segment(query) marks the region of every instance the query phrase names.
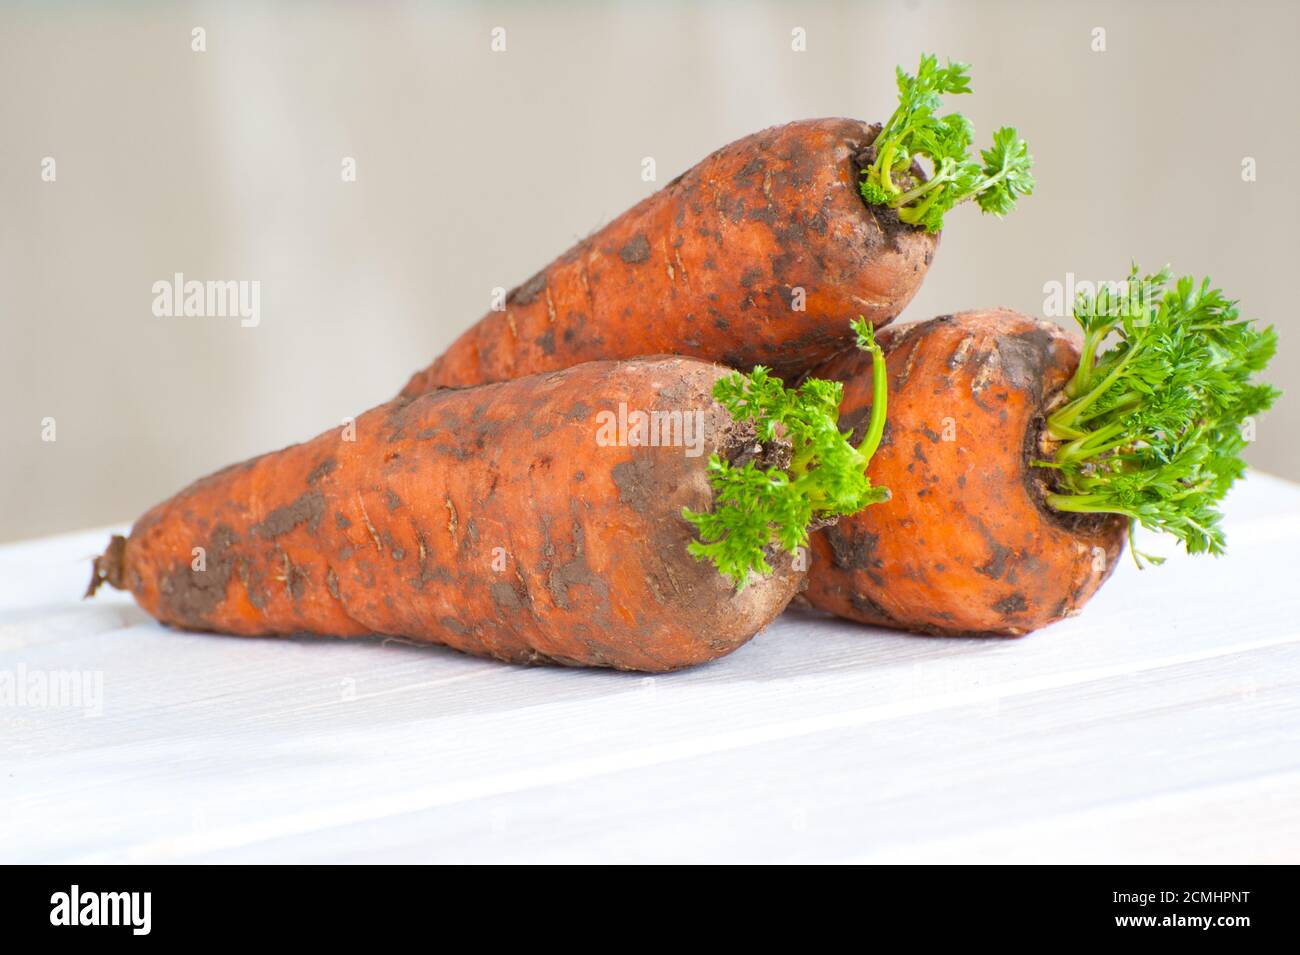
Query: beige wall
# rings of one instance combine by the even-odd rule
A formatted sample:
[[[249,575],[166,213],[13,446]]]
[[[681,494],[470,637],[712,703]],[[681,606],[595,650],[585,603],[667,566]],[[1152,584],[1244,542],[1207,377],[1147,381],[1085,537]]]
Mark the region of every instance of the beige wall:
[[[511,285],[654,188],[640,180],[641,157],[655,157],[661,184],[717,146],[766,125],[819,114],[882,118],[892,109],[892,68],[927,50],[973,62],[976,95],[961,103],[983,139],[1002,121],[1017,122],[1038,159],[1039,192],[1003,223],[963,210],[953,215],[928,281],[905,318],[997,303],[1041,313],[1046,281],[1120,277],[1131,258],[1211,275],[1255,316],[1279,326],[1284,344],[1272,379],[1289,389],[1300,373],[1300,326],[1288,297],[1297,276],[1300,131],[1294,46],[1300,31],[1298,3],[791,3],[464,5],[19,4],[0,11],[0,540],[128,519],[193,478],[232,461],[303,438],[387,397],[486,308],[491,287]],[[243,329],[235,319],[153,317],[151,284],[179,270],[191,278],[260,280],[261,324]],[[1297,403],[1291,393],[1261,423],[1252,463],[1300,479]],[[358,182],[340,182],[341,157],[357,157]],[[507,52],[489,52],[489,30],[507,27]],[[207,53],[190,51],[191,27],[207,29]],[[807,29],[807,52],[790,51],[794,26]],[[1258,181],[1242,182],[1242,157],[1257,159]],[[1090,51],[1092,28],[1105,27],[1107,52]],[[40,180],[44,156],[56,158],[56,182]],[[45,417],[55,418],[57,441],[41,441]]]

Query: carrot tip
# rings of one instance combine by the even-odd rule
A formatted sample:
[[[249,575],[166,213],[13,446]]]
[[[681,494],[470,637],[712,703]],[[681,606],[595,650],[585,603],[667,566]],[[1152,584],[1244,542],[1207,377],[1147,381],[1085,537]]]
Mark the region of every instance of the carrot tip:
[[[104,553],[94,559],[92,567],[92,577],[82,599],[91,598],[105,582],[116,589],[124,589],[125,552],[126,538],[120,535],[113,535]]]

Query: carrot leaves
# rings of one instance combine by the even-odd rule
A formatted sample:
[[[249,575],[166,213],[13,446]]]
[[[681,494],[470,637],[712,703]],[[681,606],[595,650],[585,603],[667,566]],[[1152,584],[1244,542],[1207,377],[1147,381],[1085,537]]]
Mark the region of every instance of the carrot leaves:
[[[707,467],[714,494],[714,508],[708,512],[683,511],[684,518],[695,526],[699,537],[688,545],[688,552],[698,560],[709,560],[741,591],[753,573],[771,574],[767,551],[776,547],[792,553],[807,545],[810,524],[855,512],[889,497],[888,489],[872,486],[864,471],[884,432],[887,381],[883,354],[869,326],[860,318],[853,324],[860,348],[871,353],[873,361],[873,406],[864,441],[855,446],[837,424],[843,388],[841,383],[812,378],[791,389],[760,365],[747,375],[736,372],[716,383],[713,395],[739,425],[754,427],[753,447],[742,465],[713,454]]]
[[[1240,320],[1237,305],[1206,279],[1198,284],[1191,276],[1181,277],[1168,289],[1169,269],[1140,278],[1135,265],[1126,283],[1104,285],[1096,294],[1080,294],[1073,312],[1084,333],[1080,365],[1064,392],[1065,401],[1047,417],[1046,432],[1055,449],[1051,459],[1034,463],[1056,470],[1056,491],[1048,495],[1048,504],[1063,511],[1122,514],[1150,529],[1175,535],[1189,553],[1222,553],[1225,542],[1217,504],[1246,467],[1240,457],[1253,416],[1268,408],[1280,392],[1252,379],[1272,358],[1277,342],[1273,328],[1257,329],[1250,320]],[[1115,342],[1103,351],[1102,344],[1113,335]]]
[[[938,233],[946,211],[973,198],[984,212],[1003,217],[1013,209],[1019,197],[1033,192],[1032,161],[1027,145],[1010,126],[995,131],[992,147],[982,151],[978,162],[969,155],[975,133],[969,121],[959,113],[937,116],[942,94],[963,94],[971,92],[967,64],[950,62],[941,68],[935,56],[923,53],[916,77],[896,69],[900,100],[898,108],[881,129],[872,146],[870,163],[863,169],[860,190],[867,203],[896,209],[901,221]],[[923,159],[931,165],[928,179],[916,175],[912,163]]]

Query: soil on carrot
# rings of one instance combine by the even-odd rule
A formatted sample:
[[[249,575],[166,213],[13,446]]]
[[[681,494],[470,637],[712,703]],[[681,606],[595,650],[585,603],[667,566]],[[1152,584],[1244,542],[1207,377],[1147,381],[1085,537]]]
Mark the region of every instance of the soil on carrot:
[[[1051,333],[1044,329],[1036,329],[999,340],[998,356],[1003,373],[1010,382],[1027,389],[1039,408],[1025,434],[1022,449],[1022,473],[1025,486],[1036,507],[1049,522],[1072,533],[1090,535],[1098,533],[1119,519],[1116,515],[1065,512],[1052,507],[1047,503],[1047,495],[1057,490],[1055,470],[1033,466],[1032,461],[1050,458],[1052,444],[1046,435],[1046,417],[1066,399],[1062,389],[1046,395],[1042,393],[1042,384],[1052,339]]]
[[[792,444],[779,436],[771,442],[759,441],[753,422],[738,423],[733,421],[730,425],[722,443],[721,456],[732,465],[741,467],[753,461],[759,468],[767,470],[775,469],[785,471],[790,467],[792,460]],[[808,533],[834,525],[839,521],[838,515],[813,517],[808,526]],[[780,549],[770,548],[769,561]]]
[[[897,210],[884,206],[874,206],[860,196],[863,204],[876,221],[892,249],[899,249],[899,237],[906,234],[921,231],[920,227],[909,225],[900,219]],[[870,128],[871,132],[870,141],[856,151],[852,158],[853,182],[855,187],[861,182],[864,171],[876,158],[875,148],[871,143],[879,133],[881,124],[871,124]],[[925,181],[924,170],[914,161],[911,168],[912,181],[909,186]]]
[[[752,461],[760,468],[767,470],[774,469],[785,470],[789,468],[792,458],[792,444],[779,436],[771,442],[759,441],[753,422],[732,422],[723,437],[722,455],[732,466],[741,467]]]
[[[1061,396],[1058,392],[1041,403],[1041,411],[1035,417],[1026,432],[1022,455],[1024,483],[1031,499],[1047,521],[1074,534],[1091,535],[1100,534],[1105,528],[1125,519],[1120,515],[1111,514],[1061,511],[1047,504],[1047,495],[1058,491],[1055,471],[1049,468],[1035,467],[1032,462],[1050,457],[1044,450],[1050,443],[1046,437],[1046,417],[1054,403]]]

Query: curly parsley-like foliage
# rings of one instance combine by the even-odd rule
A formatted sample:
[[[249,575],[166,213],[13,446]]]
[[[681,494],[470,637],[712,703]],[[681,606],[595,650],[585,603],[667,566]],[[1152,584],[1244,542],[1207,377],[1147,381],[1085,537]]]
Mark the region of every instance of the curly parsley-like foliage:
[[[1184,276],[1168,289],[1169,269],[1140,278],[1135,264],[1126,283],[1104,285],[1096,294],[1080,294],[1073,312],[1085,335],[1078,369],[1064,391],[1065,402],[1046,418],[1047,436],[1057,444],[1052,459],[1033,463],[1056,470],[1056,490],[1047,497],[1049,505],[1067,512],[1119,513],[1151,530],[1173,534],[1190,553],[1222,554],[1225,544],[1218,503],[1246,467],[1240,456],[1246,444],[1245,422],[1271,406],[1280,391],[1252,379],[1272,358],[1278,342],[1274,328],[1257,329],[1251,321],[1239,319],[1237,304],[1205,280]],[[1114,343],[1102,352],[1103,342],[1113,334]],[[1144,556],[1133,549],[1139,564]]]
[[[886,411],[887,381],[884,357],[870,327],[860,318],[853,324],[859,347],[873,356],[873,404],[866,436],[856,447],[850,442],[850,432],[840,432],[838,420],[843,384],[812,378],[792,390],[761,365],[747,375],[736,372],[718,381],[712,394],[737,423],[753,423],[758,443],[789,442],[791,450],[789,466],[783,469],[751,460],[738,467],[714,453],[708,464],[708,477],[714,492],[713,510],[704,512],[683,509],[683,517],[697,528],[698,538],[688,545],[688,552],[698,560],[708,559],[741,591],[752,573],[771,574],[764,550],[773,544],[791,553],[807,545],[809,525],[816,520],[855,513],[870,504],[889,499],[888,489],[872,486],[865,470],[883,435]]]
[[[974,199],[983,212],[1004,216],[1014,208],[1018,198],[1033,192],[1032,159],[1026,143],[1011,126],[996,130],[991,147],[980,152],[980,162],[969,156],[975,132],[969,121],[959,113],[937,116],[942,94],[963,94],[971,92],[967,64],[950,62],[941,68],[933,54],[923,54],[915,77],[896,67],[900,103],[874,140],[875,158],[862,172],[860,191],[867,203],[896,209],[901,220],[933,233],[941,230],[945,213],[962,202]],[[929,178],[918,183],[910,170],[914,159],[929,162]]]

